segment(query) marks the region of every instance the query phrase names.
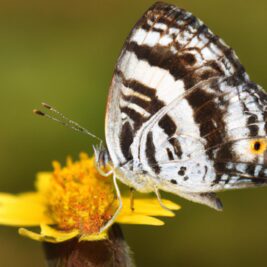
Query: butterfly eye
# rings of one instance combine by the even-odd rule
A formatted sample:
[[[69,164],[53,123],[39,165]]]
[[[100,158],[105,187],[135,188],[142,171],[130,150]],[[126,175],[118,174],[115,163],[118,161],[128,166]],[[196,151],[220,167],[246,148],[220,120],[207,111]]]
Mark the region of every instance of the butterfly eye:
[[[263,139],[258,139],[260,140],[255,140],[251,141],[250,148],[251,148],[251,152],[254,154],[255,154],[259,155],[264,153],[267,148],[267,141]]]

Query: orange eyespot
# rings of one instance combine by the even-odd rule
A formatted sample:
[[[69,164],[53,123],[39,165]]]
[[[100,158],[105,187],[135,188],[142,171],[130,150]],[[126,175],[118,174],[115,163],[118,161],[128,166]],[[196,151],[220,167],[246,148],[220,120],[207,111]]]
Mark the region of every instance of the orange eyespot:
[[[257,139],[250,142],[250,149],[253,154],[255,154],[260,155],[264,153],[267,148],[267,140],[263,139]]]

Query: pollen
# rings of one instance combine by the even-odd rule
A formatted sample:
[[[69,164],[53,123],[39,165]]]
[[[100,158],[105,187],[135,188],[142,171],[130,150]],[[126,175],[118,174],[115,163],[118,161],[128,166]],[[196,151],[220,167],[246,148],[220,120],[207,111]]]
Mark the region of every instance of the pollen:
[[[90,234],[98,232],[101,227],[111,218],[116,208],[117,202],[116,204],[112,183],[112,179],[99,175],[95,167],[94,160],[86,154],[82,153],[78,162],[73,162],[71,158],[68,158],[66,166],[62,167],[58,162],[53,162],[54,170],[51,180],[51,184],[46,194],[47,202],[47,211],[53,219],[55,223],[60,230],[79,229],[82,234]]]

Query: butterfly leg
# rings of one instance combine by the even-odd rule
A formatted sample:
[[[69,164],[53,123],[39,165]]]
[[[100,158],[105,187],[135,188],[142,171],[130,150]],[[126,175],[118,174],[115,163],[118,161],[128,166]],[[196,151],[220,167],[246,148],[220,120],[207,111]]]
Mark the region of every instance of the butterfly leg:
[[[130,206],[132,213],[134,210],[134,188],[131,187],[130,190]]]
[[[97,159],[95,157],[95,164],[96,168],[100,175],[105,176],[103,177],[107,177],[111,175],[114,171],[112,168],[107,172],[103,171],[103,170],[100,165]]]
[[[162,201],[159,189],[156,187],[155,187],[154,191],[156,195],[158,200],[161,207],[166,210],[171,211],[165,204],[164,206],[164,203]]]
[[[113,181],[117,197],[118,201],[119,201],[119,205],[116,211],[113,215],[111,219],[102,227],[100,229],[100,233],[101,233],[107,230],[115,221],[117,217],[121,211],[123,206],[121,194],[117,183],[117,178],[114,172],[113,173]]]
[[[101,149],[94,146],[93,147],[94,152],[95,158],[94,156],[95,160],[95,164],[96,168],[100,175],[105,176],[103,177],[107,177],[109,176],[114,172],[112,168],[108,163],[104,162],[103,161],[103,152],[102,154]],[[106,172],[104,171],[103,170],[100,165],[100,161],[104,167],[106,166],[110,167],[110,170]],[[100,146],[101,148],[101,143]],[[101,159],[102,157],[102,161]]]
[[[104,172],[101,168],[97,162],[96,164],[96,168],[100,175],[106,177],[110,176],[113,172],[112,168],[110,171],[106,172]]]

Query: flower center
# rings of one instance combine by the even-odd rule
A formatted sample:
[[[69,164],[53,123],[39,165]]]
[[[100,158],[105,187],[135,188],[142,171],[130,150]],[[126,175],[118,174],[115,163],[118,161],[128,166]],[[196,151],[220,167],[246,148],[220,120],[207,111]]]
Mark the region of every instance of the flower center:
[[[112,183],[112,179],[101,176],[97,171],[95,167],[94,160],[89,158],[86,154],[80,154],[80,161],[73,163],[71,159],[68,159],[67,166],[62,168],[58,162],[54,162],[54,170],[50,188],[47,194],[48,211],[51,215],[59,229],[66,230],[79,229],[84,234],[89,234],[98,232],[101,226],[103,226],[112,216],[115,210],[116,206]]]

